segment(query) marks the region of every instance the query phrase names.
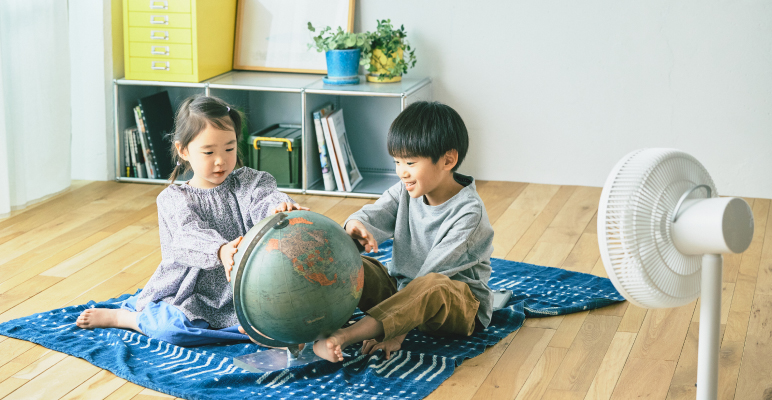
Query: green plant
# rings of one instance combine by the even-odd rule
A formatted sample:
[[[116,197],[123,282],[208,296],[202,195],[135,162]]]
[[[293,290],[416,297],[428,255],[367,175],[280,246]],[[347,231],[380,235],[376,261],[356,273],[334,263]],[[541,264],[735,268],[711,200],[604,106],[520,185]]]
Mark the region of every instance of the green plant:
[[[309,49],[314,48],[319,52],[326,52],[331,50],[362,49],[362,54],[371,54],[369,33],[354,33],[344,32],[342,28],[338,26],[337,31],[332,31],[331,27],[327,26],[319,31],[317,36],[313,36],[313,43],[308,44]],[[370,62],[369,56],[365,59],[363,55],[359,64],[364,65]],[[311,22],[307,22],[309,31],[317,33]]]
[[[365,55],[364,49],[362,57],[368,60],[372,60],[366,68],[369,72],[373,73],[377,72],[379,68],[386,70],[385,74],[381,73],[379,76],[385,79],[389,79],[407,73],[408,69],[414,67],[416,63],[415,51],[406,39],[406,32],[403,24],[399,29],[395,29],[392,25],[390,19],[386,19],[377,21],[377,28],[375,32],[369,33],[370,41],[370,47]],[[376,59],[372,59],[372,51],[377,49],[380,50],[386,58],[393,58],[393,65],[381,65],[380,61]],[[403,58],[396,57],[401,48],[403,52]]]

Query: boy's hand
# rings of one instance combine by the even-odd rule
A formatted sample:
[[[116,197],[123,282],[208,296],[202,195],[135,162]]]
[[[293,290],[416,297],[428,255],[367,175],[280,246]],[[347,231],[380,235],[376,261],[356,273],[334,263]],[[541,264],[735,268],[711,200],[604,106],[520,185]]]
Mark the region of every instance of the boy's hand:
[[[402,335],[383,342],[379,342],[373,339],[368,339],[364,341],[361,351],[362,354],[372,354],[378,350],[383,350],[386,360],[390,359],[391,352],[395,352],[401,349],[401,345],[406,335]]]
[[[360,245],[364,247],[366,252],[378,252],[377,243],[372,235],[365,227],[360,221],[354,220],[350,220],[346,225],[346,232],[355,240],[360,243]]]
[[[273,214],[275,214],[281,212],[296,210],[304,210],[306,211],[311,210],[307,207],[303,207],[296,203],[288,202],[282,202],[273,210]]]
[[[223,264],[225,269],[226,277],[227,281],[230,282],[230,275],[233,268],[234,262],[233,257],[237,251],[237,247],[242,239],[241,236],[232,241],[221,246],[218,252],[218,255]]]

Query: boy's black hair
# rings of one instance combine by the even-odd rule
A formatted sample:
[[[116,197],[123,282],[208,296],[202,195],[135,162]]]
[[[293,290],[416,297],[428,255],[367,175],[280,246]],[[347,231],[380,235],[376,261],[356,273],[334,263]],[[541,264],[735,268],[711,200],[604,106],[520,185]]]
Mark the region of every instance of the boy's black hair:
[[[456,171],[464,159],[467,152],[469,143],[467,130],[463,121],[457,112],[447,105],[437,102],[418,101],[410,105],[398,115],[391,125],[387,137],[387,147],[389,154],[393,157],[429,157],[435,164],[447,151],[454,150],[458,151],[458,161],[451,171]]]

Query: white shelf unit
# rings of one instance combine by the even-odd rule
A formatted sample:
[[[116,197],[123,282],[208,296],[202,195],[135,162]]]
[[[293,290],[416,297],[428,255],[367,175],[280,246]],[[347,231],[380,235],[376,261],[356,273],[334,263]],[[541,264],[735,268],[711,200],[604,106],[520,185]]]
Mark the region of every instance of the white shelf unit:
[[[200,93],[219,97],[245,112],[250,134],[274,123],[301,124],[303,131],[301,189],[281,188],[284,192],[371,198],[377,198],[389,187],[398,181],[393,162],[386,149],[386,137],[390,124],[403,109],[412,102],[432,99],[430,78],[416,79],[405,77],[398,83],[379,84],[366,82],[364,75],[359,85],[333,86],[324,84],[319,75],[241,71],[232,71],[201,83],[184,83],[128,80],[120,79],[114,81],[116,170],[123,172],[123,132],[127,128],[135,125],[132,109],[142,97],[167,89],[174,111],[187,96]],[[350,192],[324,190],[312,113],[329,101],[343,110],[347,134],[355,160],[365,179]],[[138,182],[162,184],[167,180],[157,179],[131,178],[119,176],[118,181]]]

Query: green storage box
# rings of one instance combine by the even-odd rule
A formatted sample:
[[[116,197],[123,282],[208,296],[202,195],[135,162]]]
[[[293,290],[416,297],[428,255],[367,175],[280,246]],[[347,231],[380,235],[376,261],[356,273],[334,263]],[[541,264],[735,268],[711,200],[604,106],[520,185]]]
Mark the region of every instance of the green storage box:
[[[270,173],[276,180],[279,187],[288,188],[301,188],[301,165],[302,143],[302,130],[300,125],[288,124],[275,124],[250,135],[249,140],[249,148],[248,165],[252,168]]]

